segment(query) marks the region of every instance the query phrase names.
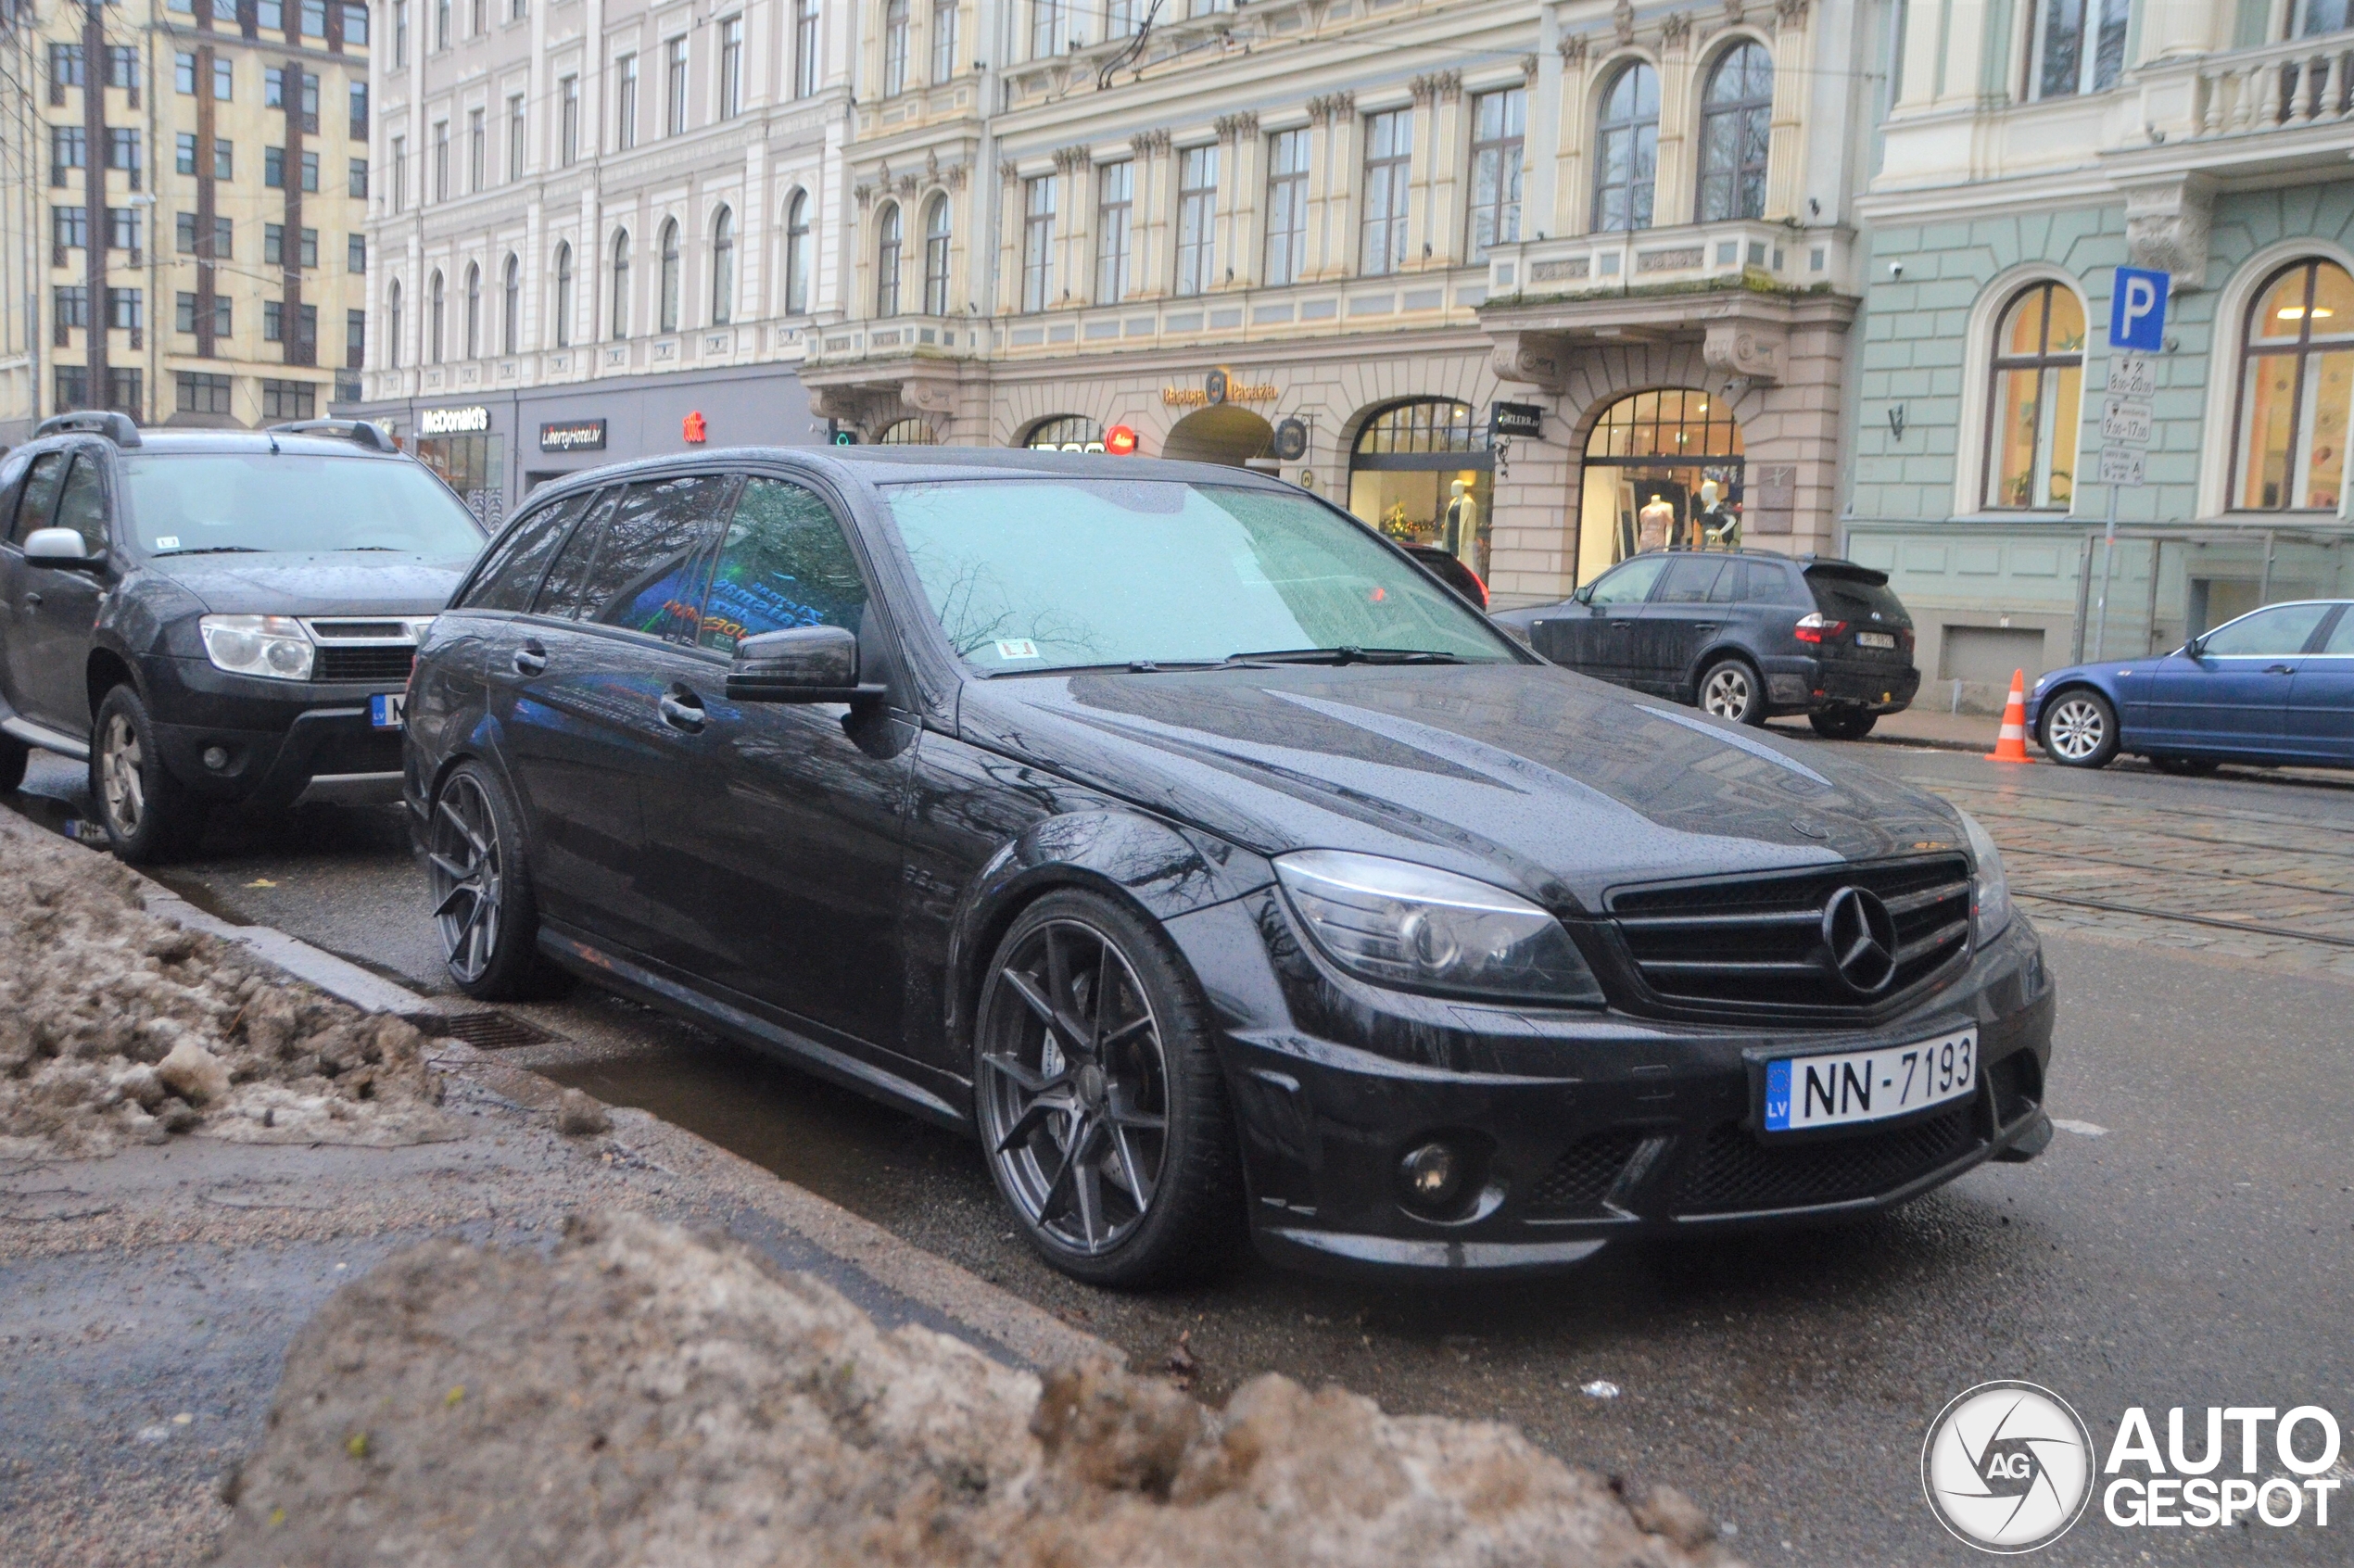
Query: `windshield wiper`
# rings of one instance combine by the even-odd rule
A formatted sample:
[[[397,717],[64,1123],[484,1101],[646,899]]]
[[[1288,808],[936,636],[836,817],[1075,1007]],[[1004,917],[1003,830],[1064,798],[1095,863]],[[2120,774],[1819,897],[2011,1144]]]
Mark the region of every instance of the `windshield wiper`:
[[[338,547],[336,552],[376,552],[398,553],[401,552],[394,547],[373,546],[359,546],[355,547]]]
[[[225,553],[265,553],[258,548],[234,545],[209,546],[153,551],[156,556],[189,556]]]
[[[1447,651],[1428,650],[1342,646],[1239,653],[1229,656],[1222,664],[1231,666],[1291,664],[1344,665],[1354,664],[1460,664],[1464,662],[1459,655]]]

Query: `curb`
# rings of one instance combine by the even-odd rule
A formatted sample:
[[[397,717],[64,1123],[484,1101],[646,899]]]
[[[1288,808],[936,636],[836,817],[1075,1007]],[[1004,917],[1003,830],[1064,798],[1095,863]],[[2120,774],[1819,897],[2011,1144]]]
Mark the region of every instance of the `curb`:
[[[728,1173],[755,1196],[751,1206],[850,1270],[985,1338],[1040,1369],[1096,1359],[1125,1366],[1126,1352],[829,1200],[680,1127],[624,1108],[662,1163]],[[453,1011],[446,1000],[423,995],[272,927],[234,924],[204,911],[133,866],[122,867],[140,881],[146,912],[181,927],[244,945],[270,965],[366,1013],[395,1013],[430,1031],[431,1018]],[[428,1062],[440,1070],[457,1073],[527,1108],[552,1110],[563,1092],[556,1082],[457,1040],[444,1040],[428,1051]],[[13,812],[0,812],[0,835],[44,840],[57,837]]]

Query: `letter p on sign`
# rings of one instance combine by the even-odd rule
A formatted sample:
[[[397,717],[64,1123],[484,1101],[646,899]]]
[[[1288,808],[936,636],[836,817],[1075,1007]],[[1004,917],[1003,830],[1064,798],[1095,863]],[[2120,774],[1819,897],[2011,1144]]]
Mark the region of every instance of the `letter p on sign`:
[[[2109,336],[2111,349],[2155,354],[2163,349],[2163,331],[2171,276],[2164,272],[2120,266],[2115,269]]]

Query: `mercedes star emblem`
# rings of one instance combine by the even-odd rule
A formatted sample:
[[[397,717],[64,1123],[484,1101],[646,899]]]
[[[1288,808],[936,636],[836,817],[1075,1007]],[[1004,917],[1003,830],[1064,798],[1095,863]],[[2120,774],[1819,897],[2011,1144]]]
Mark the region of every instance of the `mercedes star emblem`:
[[[1893,918],[1883,901],[1869,891],[1850,885],[1840,889],[1828,900],[1821,920],[1827,959],[1833,972],[1853,992],[1865,997],[1885,991],[1896,974],[1898,943]]]

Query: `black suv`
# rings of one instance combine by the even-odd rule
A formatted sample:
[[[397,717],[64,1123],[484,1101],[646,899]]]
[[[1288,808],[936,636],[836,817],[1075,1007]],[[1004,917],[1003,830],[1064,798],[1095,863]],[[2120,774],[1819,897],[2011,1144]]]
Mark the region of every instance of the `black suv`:
[[[1907,708],[1918,686],[1913,622],[1879,571],[1839,559],[1745,550],[1726,552],[1652,551],[1627,560],[1559,604],[1499,613],[1495,618],[1545,658],[1583,673],[1702,708],[1716,716],[1753,725],[1781,714],[1805,713],[1819,735],[1855,740],[1869,732],[1879,715]]]
[[[88,761],[95,814],[116,853],[139,863],[191,842],[213,803],[398,800],[403,695],[419,636],[482,548],[483,529],[451,490],[372,425],[320,420],[252,432],[144,432],[119,413],[54,416],[0,465],[0,788],[20,784],[33,746]]]

